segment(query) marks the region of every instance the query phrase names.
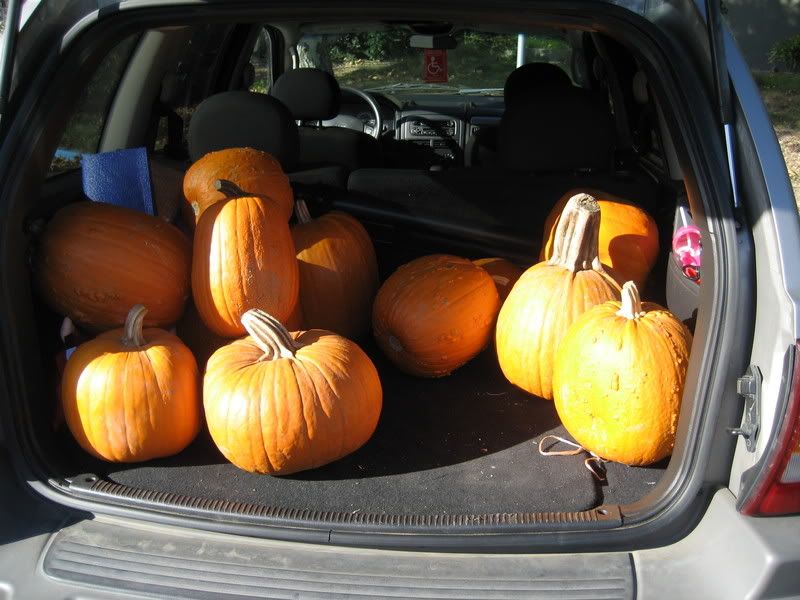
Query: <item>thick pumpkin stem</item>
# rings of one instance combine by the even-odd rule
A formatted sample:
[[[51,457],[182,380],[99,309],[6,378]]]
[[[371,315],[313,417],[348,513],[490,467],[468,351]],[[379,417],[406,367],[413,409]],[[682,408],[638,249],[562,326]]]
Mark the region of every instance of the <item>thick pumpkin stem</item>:
[[[248,194],[240,188],[234,183],[228,180],[220,179],[214,182],[214,188],[229,198],[235,198],[247,196]]]
[[[595,198],[585,193],[579,193],[570,198],[562,212],[555,235],[552,255],[547,264],[561,266],[573,272],[592,269],[597,270],[602,270],[599,258],[598,244],[600,221],[600,208]]]
[[[143,304],[136,304],[129,312],[126,318],[123,337],[121,341],[123,345],[131,347],[138,347],[143,346],[146,342],[143,335],[143,328],[144,318],[148,310]]]
[[[628,281],[623,285],[621,295],[621,309],[615,314],[628,319],[635,319],[643,315],[644,313],[639,292],[634,282]]]
[[[303,199],[297,199],[295,202],[295,214],[299,223],[304,224],[309,223],[312,219],[306,203]]]
[[[276,319],[264,311],[257,309],[250,309],[241,318],[242,324],[255,343],[264,353],[264,359],[273,360],[280,358],[292,358],[298,348],[287,329]]]

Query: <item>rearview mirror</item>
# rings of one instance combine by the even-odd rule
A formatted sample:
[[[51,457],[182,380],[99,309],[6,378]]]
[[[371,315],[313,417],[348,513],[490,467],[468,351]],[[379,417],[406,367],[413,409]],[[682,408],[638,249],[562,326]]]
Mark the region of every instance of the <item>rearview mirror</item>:
[[[414,48],[433,49],[454,49],[457,45],[457,40],[452,35],[446,34],[439,34],[427,35],[415,34],[410,37],[410,47]]]

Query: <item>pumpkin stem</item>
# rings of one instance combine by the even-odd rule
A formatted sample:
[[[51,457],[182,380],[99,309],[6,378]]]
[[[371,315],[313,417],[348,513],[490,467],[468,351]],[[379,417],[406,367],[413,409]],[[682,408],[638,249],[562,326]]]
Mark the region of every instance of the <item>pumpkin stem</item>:
[[[264,359],[273,360],[280,358],[292,358],[298,348],[287,329],[274,317],[259,309],[250,309],[241,318],[242,324],[257,346],[264,351]]]
[[[299,223],[304,224],[309,223],[312,219],[305,200],[301,199],[297,199],[295,202],[295,214]]]
[[[214,181],[214,188],[229,198],[236,198],[249,195],[248,194],[231,181],[223,179],[219,179]]]
[[[585,193],[580,193],[571,197],[562,211],[555,234],[553,253],[547,264],[561,266],[573,272],[592,269],[597,270],[602,270],[599,258],[598,244],[600,221],[600,209],[595,197]]]
[[[628,281],[623,285],[621,295],[621,309],[615,314],[628,319],[636,319],[644,314],[640,296],[638,289],[633,281]]]
[[[143,329],[144,317],[148,311],[146,307],[140,303],[131,308],[126,318],[124,329],[124,333],[121,341],[124,346],[135,347],[142,347],[146,342],[143,335]]]

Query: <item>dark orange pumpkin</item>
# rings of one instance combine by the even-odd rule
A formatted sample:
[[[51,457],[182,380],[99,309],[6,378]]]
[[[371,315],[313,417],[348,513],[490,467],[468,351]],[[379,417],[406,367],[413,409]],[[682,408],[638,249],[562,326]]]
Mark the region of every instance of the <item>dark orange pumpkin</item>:
[[[195,438],[200,426],[200,406],[197,365],[189,349],[175,336],[165,330],[154,328],[142,329],[146,309],[139,304],[131,309],[124,328],[106,332],[80,346],[68,360],[62,380],[61,394],[66,422],[76,441],[89,453],[104,460],[118,462],[134,462],[172,455],[182,450]]]
[[[657,225],[651,216],[641,208],[620,199],[612,199],[607,195],[597,199],[601,215],[598,243],[598,253],[601,263],[613,271],[620,281],[633,280],[639,287],[643,286],[658,257],[659,247],[659,239]],[[544,227],[545,238],[539,260],[547,260],[553,255],[554,239],[560,216],[568,200],[576,192],[571,192],[561,198],[548,216]]]
[[[289,181],[278,160],[268,153],[249,148],[230,148],[206,154],[192,165],[185,174],[183,185],[183,193],[192,218],[188,221],[193,227],[203,212],[211,205],[227,197],[215,187],[215,181],[220,180],[230,181],[250,195],[267,197],[275,201],[287,220],[291,217],[293,206],[293,193]]]
[[[195,306],[207,326],[220,336],[235,337],[245,333],[240,319],[249,308],[260,307],[270,311],[278,320],[285,322],[295,310],[298,299],[298,266],[293,242],[284,216],[276,204],[268,198],[247,195],[230,182],[220,182],[219,186],[230,198],[211,205],[202,215],[195,231],[192,273],[192,287]]]
[[[468,361],[484,348],[490,340],[500,303],[495,283],[486,271],[467,259],[448,255],[432,255],[416,259],[401,267],[387,279],[377,294],[373,308],[373,331],[378,344],[386,355],[402,370],[414,375],[426,377],[440,377],[448,374]]]
[[[358,221],[345,213],[337,211],[328,213],[316,219],[312,219],[304,202],[298,199],[295,212],[299,223],[291,229],[296,249],[300,276],[300,301],[305,327],[329,330],[352,339],[363,336],[369,329],[371,306],[378,287],[377,261],[372,243],[366,231]]]
[[[353,452],[368,440],[376,428],[382,406],[382,390],[377,371],[368,357],[355,343],[331,332],[314,330],[291,334],[275,319],[262,311],[250,310],[241,319],[250,336],[221,348],[209,359],[204,381],[204,407],[210,435],[224,456],[238,467],[252,472],[284,475],[324,465]]]
[[[36,254],[34,273],[39,289],[47,303],[57,312],[94,331],[102,331],[122,325],[131,306],[138,303],[146,305],[148,309],[145,326],[169,326],[179,319],[189,294],[191,254],[191,245],[188,239],[173,226],[156,217],[108,204],[93,202],[80,202],[61,209],[49,223],[41,238]]]

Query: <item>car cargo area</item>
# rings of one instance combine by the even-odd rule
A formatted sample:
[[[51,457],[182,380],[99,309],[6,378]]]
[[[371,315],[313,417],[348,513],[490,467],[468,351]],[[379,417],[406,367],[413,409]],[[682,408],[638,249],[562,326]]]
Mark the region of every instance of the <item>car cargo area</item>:
[[[81,152],[61,144],[37,202],[25,207],[23,222],[29,301],[25,308],[35,323],[27,375],[34,391],[19,417],[43,480],[75,499],[227,521],[304,524],[403,525],[422,531],[450,527],[550,524],[605,529],[621,524],[624,507],[662,499],[676,470],[670,463],[699,301],[699,259],[701,230],[690,215],[690,193],[680,172],[670,171],[676,149],[655,99],[656,77],[628,47],[607,34],[532,27],[531,37],[559,50],[558,63],[541,53],[531,72],[545,73],[541,89],[526,89],[512,107],[509,83],[422,92],[414,83],[373,88],[368,97],[310,65],[295,73],[331,86],[338,123],[332,120],[322,94],[280,94],[280,78],[266,94],[251,79],[271,70],[253,64],[259,42],[286,35],[286,43],[348,31],[349,22],[307,24],[289,19],[272,25],[216,23],[154,30],[124,39],[126,56],[164,55],[146,82],[132,81],[145,67],[121,75],[120,90],[148,90],[138,107],[110,101],[104,108],[115,125],[82,160],[93,154],[102,159],[122,148],[149,164],[153,195],[146,216],[109,211],[106,225],[87,217],[82,238],[56,243],[75,235],[65,224],[73,207],[115,204],[86,192],[93,175],[79,177]],[[555,288],[546,300],[555,321],[568,313],[572,321],[609,300],[639,299],[658,304],[677,329],[652,343],[666,358],[631,375],[631,386],[677,372],[654,419],[623,432],[629,445],[662,444],[632,466],[605,459],[576,443],[552,401],[513,384],[498,349],[506,296],[518,289],[474,260],[501,259],[521,274],[551,257],[569,278],[587,270],[601,282]],[[302,302],[306,281],[359,276],[377,271],[352,306],[331,292],[332,308],[360,322],[359,334],[339,336],[356,343],[375,367],[380,382],[377,427],[351,452],[342,440],[334,458],[282,472],[240,468],[229,455],[266,445],[270,406],[277,436],[295,434],[276,399],[299,390],[298,419],[311,446],[332,431],[345,439],[361,414],[327,421],[310,413],[299,377],[236,391],[245,370],[229,366],[224,382],[231,394],[209,387],[210,356],[244,340],[244,318],[256,308],[282,317],[255,364],[286,359],[296,331],[324,329],[308,322],[309,306],[319,309],[321,293]],[[381,337],[376,299],[406,264],[445,254],[481,279],[490,314],[451,309],[458,321],[429,343],[443,345],[436,359],[455,361],[472,330],[488,331],[471,354],[454,368],[413,370],[393,353],[396,332]],[[187,346],[198,367],[196,382],[185,366],[182,380],[109,378],[103,387],[88,387],[69,366],[97,334],[126,324],[121,350],[101,354],[103,360],[145,345],[144,313],[131,325],[147,294],[156,325]],[[136,444],[128,441],[130,411],[147,412],[128,393],[138,386],[149,393],[193,394],[198,433],[191,443],[166,458],[135,459]],[[366,257],[357,268],[314,265],[303,273],[299,228],[340,212],[355,222]],[[209,157],[236,151],[256,153],[267,166],[250,180],[234,181],[240,164],[228,155],[230,175],[205,175],[202,201],[189,199],[190,172]],[[450,23],[381,22],[352,25],[356,30],[449,36],[463,45],[472,38]],[[89,438],[104,427],[109,432],[99,444],[125,438],[124,457],[105,460]],[[295,270],[262,275],[279,262],[264,260],[280,226],[280,246]],[[324,390],[313,379],[313,393],[337,395],[354,368],[338,369]],[[118,423],[94,403],[118,390],[123,424]],[[216,401],[234,404],[249,393],[265,395],[257,408],[210,409]],[[598,376],[597,396],[620,390],[619,374]],[[214,413],[224,426],[245,414],[248,425],[232,425],[223,444],[210,422]],[[222,233],[223,211],[242,199],[262,209],[232,210],[230,230]],[[292,439],[275,454],[281,459],[311,451]],[[513,22],[485,33],[517,44]],[[438,291],[429,295],[448,308],[473,292],[450,296]],[[295,285],[293,306],[270,297]],[[556,395],[555,366],[542,359],[552,394]],[[336,145],[357,135],[361,146],[349,154]],[[110,291],[102,278],[124,280],[127,292]],[[138,248],[156,255],[152,266],[136,260]],[[228,440],[252,431],[252,448]],[[151,291],[182,286],[176,300]],[[601,67],[601,58],[619,69],[616,82]],[[83,243],[99,245],[90,259],[80,256]],[[661,309],[641,304],[629,320]],[[142,130],[119,133],[127,117]],[[111,162],[100,175],[115,177],[118,163]],[[222,77],[231,68],[230,81],[207,82],[203,77]],[[523,343],[508,353],[523,356],[529,347]],[[148,232],[145,218],[170,245]],[[360,381],[349,384],[360,393],[370,386]],[[412,289],[416,275],[397,287]],[[187,52],[203,57],[193,67]],[[318,244],[340,239],[335,231]],[[613,233],[601,233],[604,217]],[[154,106],[149,123],[140,117]]]
[[[224,504],[235,512],[269,508],[306,518],[337,518],[336,514],[357,516],[366,523],[393,517],[414,517],[419,524],[434,525],[440,517],[482,518],[487,515],[585,511],[605,505],[628,504],[642,499],[658,482],[669,460],[645,467],[631,467],[611,462],[602,464],[607,479],[603,481],[584,463],[590,454],[583,452],[569,456],[544,456],[538,451],[542,440],[544,450],[571,450],[550,436],[571,439],[559,420],[553,402],[537,398],[508,382],[501,372],[493,345],[446,378],[426,379],[401,373],[382,353],[370,337],[357,340],[378,368],[384,395],[381,417],[374,436],[356,452],[324,467],[280,477],[247,473],[225,460],[204,428],[191,446],[174,456],[138,464],[115,464],[97,460],[79,448],[59,417],[57,435],[51,439],[54,475],[78,486],[124,498],[146,497],[162,502],[209,508]],[[462,251],[465,241],[433,237],[426,227],[420,232],[407,227],[401,243],[386,234],[387,226],[365,220],[376,244],[383,279],[400,265],[418,256],[455,247]],[[183,338],[201,361],[221,342],[201,326],[193,326]],[[199,318],[190,306],[177,331]],[[59,413],[54,397],[52,409]]]

